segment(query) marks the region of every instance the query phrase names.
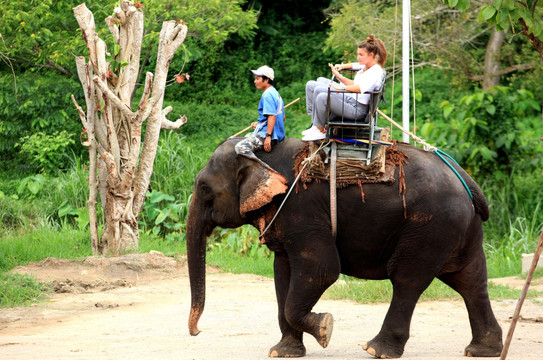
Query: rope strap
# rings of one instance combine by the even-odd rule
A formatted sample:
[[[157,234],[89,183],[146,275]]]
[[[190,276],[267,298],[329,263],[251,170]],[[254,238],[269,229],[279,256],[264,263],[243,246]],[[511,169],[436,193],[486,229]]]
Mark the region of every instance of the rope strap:
[[[260,240],[268,230],[272,224],[275,220],[289,196],[291,192],[295,187],[295,186],[303,172],[305,168],[322,148],[323,148],[329,144],[329,141],[325,143],[324,141],[323,141],[320,146],[315,152],[305,159],[303,161],[303,166],[284,199],[277,211],[272,219],[261,234],[259,236]]]
[[[449,168],[453,171],[460,180],[468,193],[471,199],[473,200],[473,196],[468,186],[464,180],[456,170],[442,155],[444,155],[454,162],[456,164],[459,166],[457,162],[449,155],[442,151],[436,148],[433,152],[440,157],[442,161],[446,163]]]

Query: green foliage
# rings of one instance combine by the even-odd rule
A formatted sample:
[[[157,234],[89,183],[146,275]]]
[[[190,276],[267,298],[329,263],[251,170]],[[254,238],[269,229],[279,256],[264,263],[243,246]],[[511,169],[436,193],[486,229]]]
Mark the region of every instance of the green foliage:
[[[256,230],[248,226],[246,226],[233,230],[216,229],[211,236],[206,258],[207,264],[219,267],[224,271],[234,273],[251,273],[268,277],[273,277],[273,257],[265,245],[260,244]]]
[[[213,241],[209,245],[209,250],[217,249],[220,253],[229,250],[226,252],[231,252],[254,258],[262,258],[271,256],[270,250],[265,246],[261,246],[258,236],[258,232],[252,227],[248,226],[244,226],[235,230],[225,229],[215,230],[212,236]]]
[[[8,234],[19,231],[32,231],[33,228],[37,226],[37,222],[41,221],[47,216],[40,207],[36,207],[32,202],[24,202],[14,198],[5,195],[0,197],[0,237],[5,236]]]
[[[36,196],[44,187],[47,183],[47,179],[41,174],[37,174],[35,175],[29,176],[22,179],[17,189],[17,193],[18,197],[25,198],[32,198]]]
[[[525,122],[530,123],[539,110],[539,106],[530,92],[522,89],[514,91],[506,87],[495,87],[492,92],[477,90],[472,94],[464,96],[456,105],[446,101],[442,102],[443,116],[451,123],[426,122],[421,129],[422,138],[435,139],[433,143],[448,150],[452,156],[472,174],[477,175],[482,174],[495,175],[497,171],[509,173],[514,165],[520,163],[528,156],[535,156],[537,150],[531,141],[524,139],[519,127],[526,126]],[[529,167],[537,164],[537,159],[534,164],[525,164]]]
[[[75,208],[66,201],[62,205],[58,211],[58,217],[61,219],[65,218],[66,219],[71,218],[77,225],[79,230],[85,230],[90,223],[90,219],[89,212],[87,207]]]
[[[543,33],[543,8],[538,0],[517,1],[513,0],[494,0],[491,4],[486,4],[479,10],[478,21],[495,27],[499,31],[507,31],[510,27],[513,33],[519,32],[528,38],[530,42],[543,58],[543,43],[542,39]],[[456,7],[461,11],[467,11],[470,7],[471,0],[442,0],[443,3],[447,4],[452,8]]]
[[[479,13],[478,21],[482,23],[486,22],[491,25],[495,25],[498,30],[508,30],[510,26],[517,27],[522,20],[525,23],[528,33],[532,33],[536,37],[541,37],[543,34],[543,22],[541,21],[543,13],[542,8],[537,6],[539,0],[529,0],[525,2],[521,2],[512,0],[495,0],[490,4],[483,7]],[[468,4],[462,8],[458,7],[462,12],[469,6],[470,0],[463,0]],[[450,7],[455,7],[455,5],[449,1]]]
[[[85,46],[72,11],[72,7],[76,5],[72,2],[52,0],[31,0],[27,1],[5,0],[0,6],[0,32],[4,39],[3,48],[0,49],[6,56],[12,59],[11,63],[16,69],[37,71],[41,68],[47,68],[55,70],[66,75],[71,75],[74,71],[74,54],[81,54]],[[101,1],[109,4],[104,11],[99,11],[100,7],[95,8],[95,19],[105,18],[105,14],[109,14],[113,9],[114,2],[108,1]],[[91,0],[86,3],[91,6],[96,2]]]
[[[175,233],[180,234],[182,230],[182,220],[186,218],[188,211],[188,204],[190,204],[190,196],[188,203],[179,203],[175,202],[175,197],[158,191],[146,192],[146,199],[141,216],[140,226],[144,227],[148,226],[149,230],[153,235],[158,236],[158,235],[165,236],[169,234],[176,235]]]
[[[487,257],[488,272],[493,277],[502,277],[521,273],[521,253],[533,253],[537,245],[540,230],[543,226],[543,214],[540,210],[543,196],[543,179],[538,168],[529,173],[516,169],[507,177],[490,179],[483,182],[482,188],[487,197],[490,208],[490,220],[484,223],[485,239],[484,246]]]
[[[61,139],[65,147],[61,150],[65,152],[69,150],[81,153],[81,146],[73,146],[73,141],[66,145],[66,137],[71,137],[80,132],[81,124],[76,121],[77,115],[69,94],[79,94],[82,88],[70,79],[55,74],[47,73],[46,75],[33,73],[18,74],[16,84],[12,75],[0,72],[0,127],[0,156],[4,159],[13,159],[16,153],[15,144],[21,142],[21,138],[30,136],[37,132],[41,132],[46,136],[50,136],[61,131],[65,131],[70,134]],[[44,156],[56,156],[52,154]]]
[[[21,149],[19,155],[24,159],[29,159],[31,164],[36,166],[41,173],[48,174],[55,174],[60,170],[65,168],[66,160],[68,160],[68,153],[71,146],[76,142],[73,140],[74,134],[63,130],[49,135],[42,132],[37,132],[29,136],[26,136],[20,139],[20,143],[15,145]]]

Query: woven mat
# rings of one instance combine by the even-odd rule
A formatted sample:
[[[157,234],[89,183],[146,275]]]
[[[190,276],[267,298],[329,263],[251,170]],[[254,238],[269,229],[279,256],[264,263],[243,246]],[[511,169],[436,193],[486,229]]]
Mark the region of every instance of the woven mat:
[[[352,184],[377,183],[382,183],[391,184],[395,182],[394,173],[397,166],[399,167],[400,194],[403,193],[405,189],[403,166],[407,161],[408,156],[396,148],[397,142],[395,140],[391,146],[380,145],[377,154],[368,166],[363,161],[357,160],[349,160],[337,159],[336,168],[336,178],[337,188],[347,187]],[[324,162],[327,156],[325,151],[321,149],[311,160],[307,160],[309,156],[317,151],[318,147],[315,143],[311,142],[300,150],[295,156],[294,169],[296,177],[307,161],[309,162],[296,185],[296,192],[298,192],[300,183],[306,189],[308,183],[315,182],[329,181],[329,164]]]

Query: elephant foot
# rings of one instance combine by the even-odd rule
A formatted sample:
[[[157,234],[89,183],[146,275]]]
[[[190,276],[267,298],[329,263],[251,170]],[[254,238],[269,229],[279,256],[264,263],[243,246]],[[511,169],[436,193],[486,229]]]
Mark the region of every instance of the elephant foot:
[[[500,356],[502,351],[503,347],[501,340],[498,340],[495,344],[491,344],[471,343],[466,347],[464,351],[464,355],[468,357],[496,357]]]
[[[367,343],[363,345],[363,349],[371,355],[377,358],[386,359],[400,358],[402,355],[404,350],[404,346],[402,345],[388,343],[388,342],[382,339],[378,336],[373,339]]]
[[[332,314],[328,313],[322,313],[320,314],[315,314],[318,320],[318,325],[314,331],[310,332],[315,338],[320,345],[325,349],[328,345],[332,336],[333,328],[333,318]]]
[[[270,349],[268,356],[275,358],[284,358],[301,357],[305,356],[306,352],[306,348],[300,340],[290,337],[285,337],[281,341]]]

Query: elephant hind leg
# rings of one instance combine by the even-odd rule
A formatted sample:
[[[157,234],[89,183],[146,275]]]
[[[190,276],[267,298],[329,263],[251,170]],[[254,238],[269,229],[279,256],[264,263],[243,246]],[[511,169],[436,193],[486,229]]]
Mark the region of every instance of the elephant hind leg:
[[[481,249],[475,259],[468,265],[458,272],[444,274],[438,277],[442,281],[460,294],[463,298],[468,312],[470,324],[472,332],[472,342],[464,349],[464,355],[472,357],[495,357],[500,355],[503,347],[502,338],[502,330],[497,321],[492,310],[487,288],[486,260],[482,248]]]

